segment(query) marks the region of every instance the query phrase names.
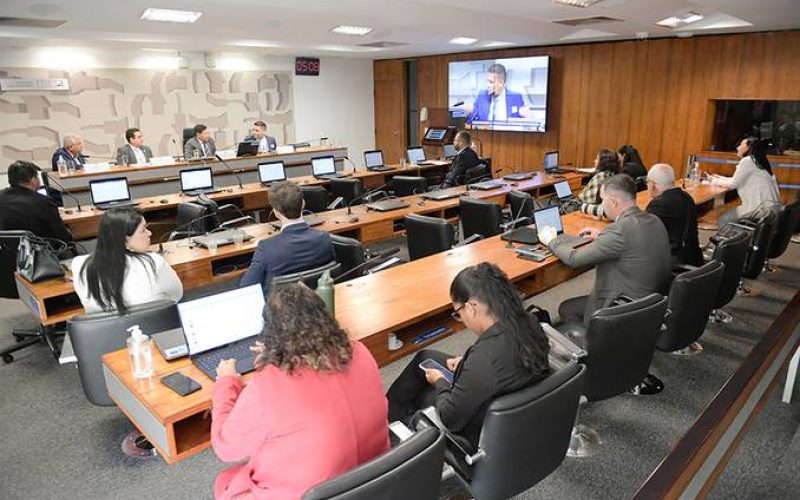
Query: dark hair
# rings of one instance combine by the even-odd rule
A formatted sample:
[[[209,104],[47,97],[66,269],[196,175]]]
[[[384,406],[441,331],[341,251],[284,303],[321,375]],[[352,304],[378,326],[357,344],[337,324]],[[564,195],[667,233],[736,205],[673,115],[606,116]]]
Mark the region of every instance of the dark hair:
[[[260,120],[254,122],[254,126],[257,127],[261,128],[266,130],[267,126],[265,122]]]
[[[303,195],[301,190],[295,183],[288,181],[285,181],[277,183],[269,189],[269,202],[273,209],[279,212],[289,219],[297,219],[301,217],[303,204]]]
[[[620,173],[620,165],[617,153],[609,149],[600,149],[597,154],[598,162],[596,170],[597,173],[608,171],[614,174]]]
[[[18,186],[29,183],[33,177],[37,176],[38,172],[41,170],[38,166],[31,162],[25,161],[17,161],[8,166],[7,174],[9,185],[14,186]]]
[[[131,142],[130,141],[135,138],[135,134],[140,131],[140,129],[133,127],[135,128],[130,128],[125,131],[125,137],[127,142]]]
[[[633,178],[626,174],[617,174],[619,175],[614,175],[607,179],[602,185],[606,192],[610,191],[618,196],[622,196],[624,198],[628,198],[630,202],[636,199],[636,184]]]
[[[505,67],[501,64],[492,64],[487,71],[488,73],[492,73],[501,77],[504,83],[506,80],[507,73]]]
[[[457,137],[461,137],[468,145],[471,144],[472,140],[471,135],[469,132],[462,130],[457,133]]]
[[[131,256],[150,266],[155,274],[155,264],[151,256],[128,249],[126,245],[126,237],[132,236],[139,225],[144,219],[142,214],[139,210],[129,207],[121,207],[108,210],[100,220],[96,246],[95,250],[88,258],[80,273],[80,278],[86,282],[90,297],[97,301],[103,310],[109,311],[115,309],[122,316],[128,311],[123,299],[123,288],[124,280],[127,269],[127,257]]]
[[[635,164],[637,169],[644,169],[646,172],[646,168],[637,149],[632,145],[627,144],[620,147],[618,151],[622,156],[622,164],[630,163]]]
[[[497,319],[505,335],[510,335],[513,339],[520,360],[523,366],[532,372],[536,371],[543,372],[549,368],[548,356],[549,346],[547,338],[538,322],[525,311],[520,295],[509,281],[505,273],[494,264],[486,262],[461,270],[450,285],[450,299],[455,303],[465,304],[471,299],[485,305],[493,317]]]
[[[768,172],[771,176],[772,174],[771,165],[767,157],[767,149],[769,148],[769,144],[767,140],[753,137],[749,137],[743,140],[747,142],[748,148],[746,155],[752,158],[757,167]]]
[[[271,289],[264,311],[265,327],[261,338],[264,348],[257,361],[257,366],[262,367],[271,364],[290,374],[299,368],[306,366],[314,370],[324,372],[332,372],[344,369],[352,359],[353,350],[346,333],[335,318],[329,314],[322,299],[313,291],[302,284],[289,284]]]
[[[198,124],[194,126],[194,130],[195,136],[196,136],[200,134],[205,131],[208,127],[206,125],[202,124]]]

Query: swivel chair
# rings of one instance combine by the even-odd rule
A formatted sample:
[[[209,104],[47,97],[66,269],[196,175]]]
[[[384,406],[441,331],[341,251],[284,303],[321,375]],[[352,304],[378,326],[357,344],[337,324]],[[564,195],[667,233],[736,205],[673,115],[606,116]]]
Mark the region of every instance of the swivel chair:
[[[445,219],[415,214],[409,214],[404,219],[409,257],[411,261],[426,257],[433,254],[445,251],[453,247],[455,243],[455,233],[452,225]]]
[[[714,302],[712,312],[709,319],[713,322],[728,323],[733,321],[733,316],[720,309],[735,297],[739,286],[745,261],[747,256],[750,239],[750,235],[745,230],[726,237],[712,236],[711,240],[714,245],[711,259],[724,264],[724,271],[718,294]]]
[[[328,210],[329,198],[329,192],[322,186],[301,186],[301,189],[305,203],[305,209],[315,213],[320,213]]]
[[[426,177],[406,176],[396,176],[392,178],[391,183],[394,195],[398,197],[402,197],[425,192],[427,189],[428,183]]]
[[[461,198],[459,201],[459,206],[462,229],[462,234],[464,239],[477,234],[483,238],[487,238],[502,233],[502,209],[498,204],[484,200],[469,198]]]
[[[336,278],[340,273],[342,265],[334,260],[322,266],[312,269],[274,277],[271,282],[271,289],[282,285],[300,282],[301,281],[307,286],[312,289],[316,289],[318,281],[325,271],[329,271],[332,278]]]
[[[362,181],[360,179],[348,178],[336,178],[330,180],[330,187],[331,195],[335,198],[340,196],[344,198],[345,202],[348,204],[365,193]]]
[[[794,203],[787,205],[780,210],[777,221],[775,234],[767,255],[768,260],[765,264],[765,268],[772,273],[776,270],[769,265],[769,259],[776,259],[783,255],[787,248],[792,236],[798,229],[800,222],[800,201],[795,201]]]

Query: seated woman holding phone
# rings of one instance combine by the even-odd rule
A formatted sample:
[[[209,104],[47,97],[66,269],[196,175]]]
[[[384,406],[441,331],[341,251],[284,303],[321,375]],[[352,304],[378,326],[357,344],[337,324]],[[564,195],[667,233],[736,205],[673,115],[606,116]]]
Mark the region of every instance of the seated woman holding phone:
[[[489,405],[498,396],[516,391],[545,377],[549,371],[548,353],[549,349],[548,339],[538,322],[527,314],[517,291],[498,267],[488,262],[461,270],[451,285],[450,294],[454,309],[453,316],[478,336],[476,342],[461,356],[454,357],[440,351],[430,350],[420,351],[392,385],[387,394],[389,402],[389,420],[409,423],[416,411],[434,405],[441,421],[450,431],[465,438],[476,450],[484,417]]]

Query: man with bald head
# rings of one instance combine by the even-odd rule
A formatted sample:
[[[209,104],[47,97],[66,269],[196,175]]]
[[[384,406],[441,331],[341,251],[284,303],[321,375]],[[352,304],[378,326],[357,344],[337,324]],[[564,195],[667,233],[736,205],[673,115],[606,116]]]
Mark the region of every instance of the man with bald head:
[[[686,264],[698,266],[703,263],[702,255],[699,244],[696,206],[692,197],[680,188],[675,186],[675,174],[673,169],[670,165],[661,163],[652,166],[648,172],[647,179],[647,186],[651,200],[645,211],[655,215],[662,221],[668,233],[673,264]]]
[[[59,158],[64,158],[68,166],[75,170],[82,169],[86,158],[82,153],[84,148],[83,140],[80,136],[73,134],[66,134],[63,138],[63,147],[56,150],[52,157],[52,171],[58,171],[58,164]]]

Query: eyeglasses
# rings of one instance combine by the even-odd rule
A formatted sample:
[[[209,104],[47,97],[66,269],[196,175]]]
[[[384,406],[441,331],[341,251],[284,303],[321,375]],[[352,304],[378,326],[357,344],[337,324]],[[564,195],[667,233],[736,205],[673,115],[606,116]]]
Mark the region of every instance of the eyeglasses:
[[[460,311],[464,308],[466,304],[463,304],[462,306],[458,308],[452,313],[451,312],[451,317],[455,320],[461,322],[462,320],[460,315]]]

